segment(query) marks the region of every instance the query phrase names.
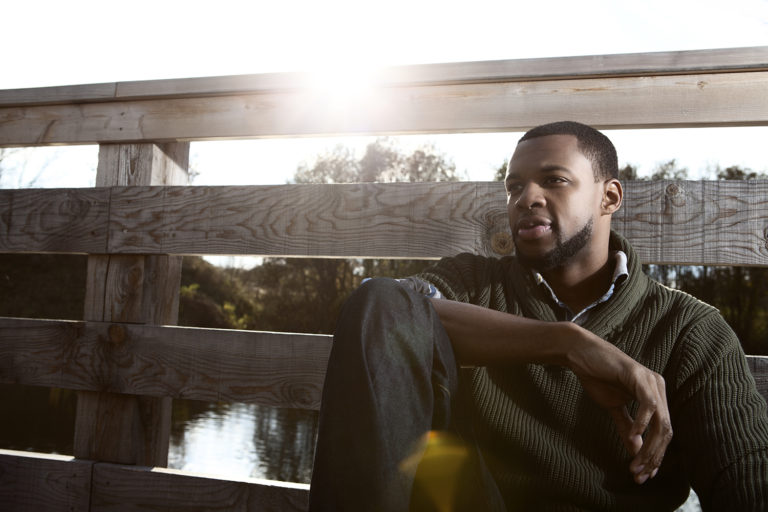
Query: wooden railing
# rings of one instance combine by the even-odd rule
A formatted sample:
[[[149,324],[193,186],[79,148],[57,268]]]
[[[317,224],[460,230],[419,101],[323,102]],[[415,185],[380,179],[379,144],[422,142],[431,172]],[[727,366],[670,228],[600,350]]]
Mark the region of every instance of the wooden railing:
[[[463,251],[502,255],[511,251],[501,183],[305,185],[230,187],[185,187],[190,140],[316,134],[447,132],[520,130],[553,120],[576,119],[601,128],[768,125],[768,47],[739,49],[430,65],[389,69],[361,101],[321,102],[299,73],[139,82],[0,91],[0,146],[100,143],[96,189],[0,190],[0,252],[88,253],[84,321],[0,318],[0,382],[79,390],[73,457],[0,451],[0,507],[4,510],[302,510],[306,505],[307,485],[274,482],[238,482],[166,470],[171,398],[237,401],[317,410],[331,341],[328,336],[176,327],[181,254],[238,254],[337,257],[437,257]],[[625,206],[614,221],[646,262],[768,266],[768,182],[628,182]],[[763,357],[748,358],[763,395],[768,395],[768,365]]]

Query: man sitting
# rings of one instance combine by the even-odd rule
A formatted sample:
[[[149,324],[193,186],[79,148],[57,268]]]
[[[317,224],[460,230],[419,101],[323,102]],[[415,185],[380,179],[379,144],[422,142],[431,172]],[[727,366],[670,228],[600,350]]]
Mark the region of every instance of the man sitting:
[[[706,510],[768,510],[768,418],[735,335],[715,309],[682,292],[671,290],[648,278],[629,242],[611,230],[611,216],[621,207],[623,195],[615,149],[607,136],[576,122],[558,122],[534,128],[521,138],[509,163],[505,181],[509,220],[517,255],[499,259],[466,254],[444,259],[418,276],[402,280],[371,279],[351,295],[340,316],[326,378],[310,501],[311,510],[408,510],[436,500],[412,468],[429,446],[427,432],[447,431],[456,434],[466,458],[440,488],[452,510],[674,510],[694,488]]]

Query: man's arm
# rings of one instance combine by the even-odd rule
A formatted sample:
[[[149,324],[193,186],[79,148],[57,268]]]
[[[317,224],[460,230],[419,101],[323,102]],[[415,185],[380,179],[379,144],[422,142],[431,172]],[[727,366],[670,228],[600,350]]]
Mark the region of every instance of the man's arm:
[[[431,300],[450,338],[459,364],[471,366],[480,366],[522,363],[555,364],[571,369],[580,380],[585,390],[596,403],[608,410],[627,449],[633,457],[630,467],[636,482],[642,484],[657,473],[672,435],[671,422],[667,405],[664,379],[658,374],[641,365],[614,346],[590,332],[571,322],[543,322],[464,303],[438,299]],[[636,417],[631,419],[626,406],[631,400],[637,400],[639,407]],[[645,441],[641,436],[648,429]]]

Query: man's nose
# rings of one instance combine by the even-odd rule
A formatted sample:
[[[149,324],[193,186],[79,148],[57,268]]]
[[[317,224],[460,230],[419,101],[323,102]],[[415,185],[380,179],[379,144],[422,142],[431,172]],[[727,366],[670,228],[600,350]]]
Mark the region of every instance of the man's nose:
[[[516,207],[523,210],[532,209],[536,207],[543,207],[545,203],[542,189],[537,184],[531,183],[525,185],[515,203]]]

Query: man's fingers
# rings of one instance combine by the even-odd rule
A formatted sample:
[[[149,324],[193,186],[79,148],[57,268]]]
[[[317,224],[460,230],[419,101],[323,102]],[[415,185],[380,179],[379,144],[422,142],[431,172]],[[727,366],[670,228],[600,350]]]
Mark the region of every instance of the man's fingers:
[[[632,457],[636,456],[640,450],[643,444],[642,436],[631,434],[632,428],[634,422],[627,409],[626,404],[619,407],[610,409],[610,413],[613,419],[619,434],[627,450]]]
[[[641,401],[637,416],[630,430],[630,437],[639,436],[647,429],[647,433],[641,448],[630,465],[630,469],[634,475],[636,482],[643,483],[654,476],[661,464],[668,445],[671,441],[673,433],[667,404],[665,386],[663,378],[657,374],[653,374],[653,384],[646,389],[655,391]]]

